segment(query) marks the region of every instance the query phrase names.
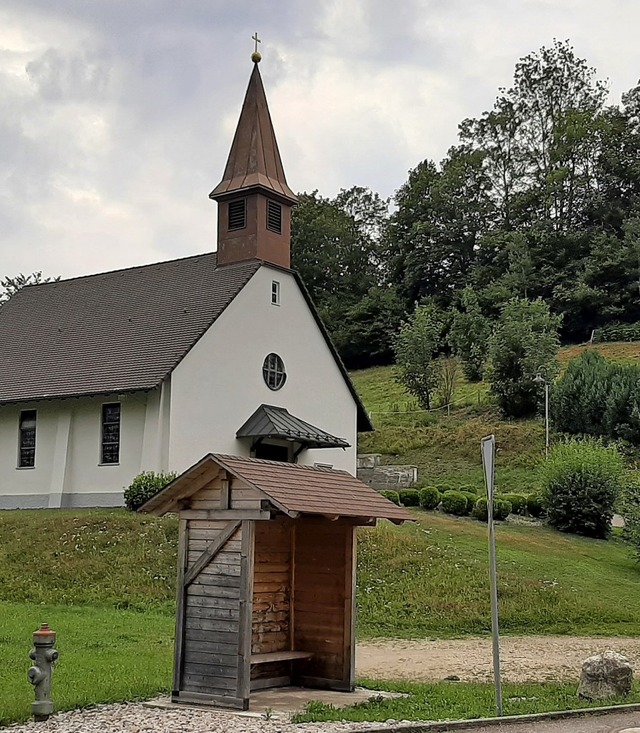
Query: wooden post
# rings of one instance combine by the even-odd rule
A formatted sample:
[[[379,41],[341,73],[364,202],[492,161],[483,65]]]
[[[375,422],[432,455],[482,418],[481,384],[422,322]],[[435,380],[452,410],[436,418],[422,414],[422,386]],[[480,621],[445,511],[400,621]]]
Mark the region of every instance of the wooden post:
[[[355,652],[356,614],[356,555],[357,549],[356,544],[357,540],[356,527],[349,524],[346,529],[345,546],[344,626],[344,632],[343,652],[344,656],[343,665],[343,679],[349,690],[355,689]]]
[[[239,623],[238,668],[238,678],[237,697],[243,700],[243,709],[248,709],[250,700],[251,682],[251,653],[252,631],[253,587],[255,544],[255,522],[251,520],[242,520],[241,562],[241,573]]]
[[[173,683],[173,694],[177,695],[180,689],[183,661],[184,617],[185,593],[185,586],[184,582],[188,552],[188,522],[184,519],[179,519],[178,563],[177,592],[177,602],[175,636]]]

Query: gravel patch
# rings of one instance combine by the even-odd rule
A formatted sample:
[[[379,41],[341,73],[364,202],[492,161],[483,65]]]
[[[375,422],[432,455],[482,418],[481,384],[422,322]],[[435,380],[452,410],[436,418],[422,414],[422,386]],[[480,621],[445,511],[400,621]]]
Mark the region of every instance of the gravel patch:
[[[266,720],[264,716],[247,717],[233,714],[188,708],[161,710],[138,703],[125,703],[95,706],[91,708],[60,713],[53,716],[46,722],[20,724],[7,728],[7,733],[286,733],[345,733],[373,728],[379,729],[397,725],[397,721],[389,721],[388,725],[383,723],[323,723],[294,725],[285,719]]]

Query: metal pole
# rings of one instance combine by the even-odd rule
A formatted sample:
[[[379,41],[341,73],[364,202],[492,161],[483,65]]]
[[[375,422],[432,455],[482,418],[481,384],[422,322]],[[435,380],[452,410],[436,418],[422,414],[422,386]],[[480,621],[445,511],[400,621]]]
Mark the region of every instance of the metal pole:
[[[548,459],[549,453],[549,383],[545,380],[545,458]]]
[[[482,450],[487,492],[488,525],[489,543],[491,612],[492,628],[492,650],[495,690],[496,694],[496,710],[499,717],[503,715],[499,643],[498,597],[497,588],[497,570],[495,536],[495,527],[493,517],[493,513],[495,478],[495,435],[482,439]]]

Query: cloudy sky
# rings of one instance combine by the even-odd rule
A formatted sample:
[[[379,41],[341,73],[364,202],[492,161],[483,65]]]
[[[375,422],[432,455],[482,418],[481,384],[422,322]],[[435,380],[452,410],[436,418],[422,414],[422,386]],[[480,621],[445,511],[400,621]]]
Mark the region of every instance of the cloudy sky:
[[[216,206],[206,198],[221,177],[251,67],[252,35],[256,29],[263,40],[261,69],[289,183],[296,192],[316,189],[328,197],[354,185],[368,186],[388,197],[406,180],[408,170],[427,157],[440,160],[456,139],[457,123],[491,107],[499,86],[509,86],[517,59],[557,39],[571,39],[576,51],[610,81],[612,104],[640,78],[640,2],[633,0],[145,0],[0,0],[0,276],[37,270],[64,277],[178,257],[215,249]]]

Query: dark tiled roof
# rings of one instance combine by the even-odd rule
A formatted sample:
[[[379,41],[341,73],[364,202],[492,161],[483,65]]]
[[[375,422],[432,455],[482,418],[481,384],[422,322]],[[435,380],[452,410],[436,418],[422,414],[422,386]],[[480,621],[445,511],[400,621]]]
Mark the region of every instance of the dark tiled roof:
[[[0,308],[0,404],[48,398],[133,391],[155,388],[170,373],[205,331],[220,315],[260,266],[261,262],[253,261],[217,268],[215,252],[177,260],[23,288]]]
[[[261,438],[292,439],[310,448],[324,448],[339,447],[346,448],[350,445],[347,441],[336,437],[290,414],[285,408],[262,404],[236,433],[236,438]]]
[[[178,510],[178,501],[197,492],[197,488],[189,493],[189,486],[194,483],[192,479],[206,471],[209,466],[217,465],[264,494],[277,507],[289,514],[309,514],[361,518],[386,518],[396,522],[410,521],[414,518],[404,508],[397,506],[382,496],[376,491],[345,471],[219,454],[209,454],[166,487],[140,509],[145,512],[163,514]]]

